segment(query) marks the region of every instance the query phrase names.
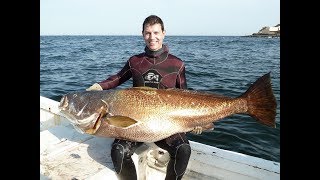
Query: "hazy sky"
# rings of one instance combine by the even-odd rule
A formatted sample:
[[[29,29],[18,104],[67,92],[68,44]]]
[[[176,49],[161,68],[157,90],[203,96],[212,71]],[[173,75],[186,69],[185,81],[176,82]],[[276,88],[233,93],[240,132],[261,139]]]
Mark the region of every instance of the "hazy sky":
[[[40,35],[141,35],[143,21],[148,16],[152,14],[157,15],[163,19],[167,35],[248,35],[257,32],[264,26],[274,26],[280,23],[280,0],[159,0],[155,1],[147,0],[40,0]]]

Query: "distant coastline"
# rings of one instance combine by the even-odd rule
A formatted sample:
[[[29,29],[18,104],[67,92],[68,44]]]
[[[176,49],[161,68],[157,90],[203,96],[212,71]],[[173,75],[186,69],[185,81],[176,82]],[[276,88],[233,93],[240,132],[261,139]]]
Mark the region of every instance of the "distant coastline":
[[[274,38],[280,38],[280,24],[276,24],[278,25],[270,27],[268,26],[263,27],[256,33],[254,33],[250,35],[246,35],[245,37],[257,37]]]

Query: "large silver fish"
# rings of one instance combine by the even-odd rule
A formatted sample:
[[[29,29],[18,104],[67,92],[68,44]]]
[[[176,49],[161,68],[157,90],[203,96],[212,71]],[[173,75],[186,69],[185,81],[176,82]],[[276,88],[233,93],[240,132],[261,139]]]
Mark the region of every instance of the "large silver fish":
[[[61,111],[72,123],[81,132],[98,136],[123,139],[142,142],[153,142],[158,141],[177,133],[191,131],[198,127],[205,127],[225,117],[235,114],[247,114],[251,116],[261,123],[275,128],[276,105],[276,100],[271,87],[270,72],[260,78],[250,86],[248,90],[238,97],[234,98],[220,95],[196,91],[177,89],[156,89],[144,87],[136,87],[124,89],[96,91],[85,91],[68,93],[62,97],[59,107]]]

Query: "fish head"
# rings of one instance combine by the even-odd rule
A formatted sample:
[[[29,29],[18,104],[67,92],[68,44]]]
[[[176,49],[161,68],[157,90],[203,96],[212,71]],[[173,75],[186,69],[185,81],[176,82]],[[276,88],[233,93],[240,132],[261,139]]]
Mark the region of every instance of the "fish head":
[[[104,117],[108,114],[108,103],[102,98],[101,94],[96,91],[85,91],[87,92],[71,93],[67,94],[62,97],[59,104],[60,113],[69,120],[71,124],[75,127],[75,129],[82,133],[94,134],[99,127],[101,123],[100,119]]]

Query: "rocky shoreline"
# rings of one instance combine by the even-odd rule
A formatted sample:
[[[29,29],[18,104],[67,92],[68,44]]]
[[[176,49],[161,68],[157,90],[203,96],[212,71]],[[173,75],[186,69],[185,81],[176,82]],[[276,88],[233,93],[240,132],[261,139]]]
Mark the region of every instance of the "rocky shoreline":
[[[271,38],[280,38],[280,33],[279,35],[269,34],[261,34],[255,33],[257,34],[247,35],[243,37],[256,37]]]
[[[270,27],[268,26],[266,26],[260,29],[257,33],[253,33],[252,35],[247,35],[244,37],[258,37],[275,38],[280,38],[280,24],[278,24],[278,25]]]

